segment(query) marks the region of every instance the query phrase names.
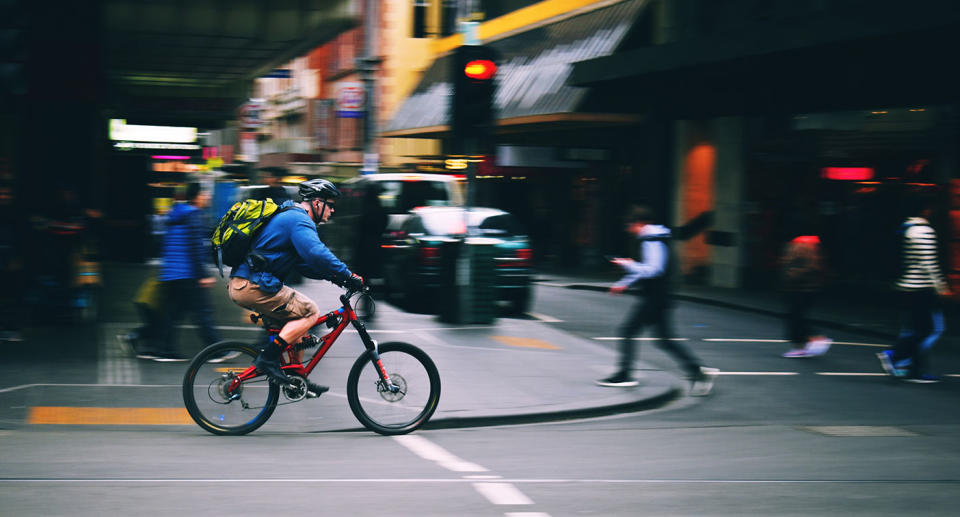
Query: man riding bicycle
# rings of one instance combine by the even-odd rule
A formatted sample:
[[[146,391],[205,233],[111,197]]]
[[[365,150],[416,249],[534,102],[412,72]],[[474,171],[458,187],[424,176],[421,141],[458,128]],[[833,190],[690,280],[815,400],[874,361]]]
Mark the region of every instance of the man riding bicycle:
[[[254,240],[246,260],[231,271],[228,287],[229,298],[238,305],[284,323],[279,335],[271,337],[253,364],[270,379],[282,385],[288,385],[290,381],[281,368],[280,355],[286,345],[300,342],[318,318],[319,308],[314,301],[282,282],[295,269],[305,277],[328,280],[356,291],[363,287],[363,279],[349,270],[320,240],[316,225],[326,222],[331,216],[340,193],[332,183],[323,179],[313,179],[299,184],[300,202],[283,201],[278,212],[263,228]],[[318,396],[329,388],[308,382],[308,394]]]

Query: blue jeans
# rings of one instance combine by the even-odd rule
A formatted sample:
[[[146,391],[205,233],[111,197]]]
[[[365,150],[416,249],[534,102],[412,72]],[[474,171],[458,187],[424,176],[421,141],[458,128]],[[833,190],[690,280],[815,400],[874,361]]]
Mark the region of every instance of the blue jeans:
[[[931,373],[929,363],[930,351],[945,329],[944,317],[937,294],[933,289],[913,292],[902,292],[901,297],[901,330],[900,335],[893,349],[892,361],[899,368],[909,368],[911,376],[917,376]]]

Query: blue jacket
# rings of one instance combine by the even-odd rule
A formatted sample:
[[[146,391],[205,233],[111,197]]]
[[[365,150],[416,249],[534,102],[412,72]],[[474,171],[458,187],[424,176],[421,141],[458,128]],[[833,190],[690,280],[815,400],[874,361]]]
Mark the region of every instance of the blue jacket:
[[[292,201],[285,201],[280,207],[294,207],[274,216],[259,233],[252,244],[251,251],[257,253],[265,258],[267,263],[266,271],[252,271],[247,261],[233,268],[230,276],[247,279],[258,285],[261,291],[268,293],[274,293],[280,290],[286,277],[295,269],[304,276],[309,278],[330,280],[339,283],[350,277],[352,273],[324,244],[319,238],[316,226],[307,212]]]
[[[186,203],[178,203],[173,206],[165,219],[166,230],[163,241],[162,255],[163,259],[159,277],[159,281],[168,281],[186,279],[199,279],[207,276],[205,269],[205,264],[209,254],[208,233],[204,223],[203,214],[198,208]]]

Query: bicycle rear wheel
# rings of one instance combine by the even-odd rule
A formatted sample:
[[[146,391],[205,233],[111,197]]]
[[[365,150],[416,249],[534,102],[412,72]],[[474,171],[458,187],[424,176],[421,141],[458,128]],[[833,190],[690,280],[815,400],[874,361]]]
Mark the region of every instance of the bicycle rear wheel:
[[[251,432],[264,424],[276,409],[280,388],[262,375],[243,382],[235,382],[237,375],[250,368],[260,349],[247,343],[227,341],[211,345],[204,349],[193,359],[183,379],[183,398],[187,411],[200,427],[211,433],[219,435],[241,435]]]
[[[426,353],[411,344],[396,342],[381,344],[378,349],[382,364],[392,383],[400,389],[396,392],[389,391],[379,377],[376,365],[372,362],[368,353],[362,354],[354,364],[349,374],[347,384],[347,396],[352,413],[365,427],[379,434],[388,435],[406,434],[420,427],[427,422],[436,409],[439,401],[441,384],[436,366]]]

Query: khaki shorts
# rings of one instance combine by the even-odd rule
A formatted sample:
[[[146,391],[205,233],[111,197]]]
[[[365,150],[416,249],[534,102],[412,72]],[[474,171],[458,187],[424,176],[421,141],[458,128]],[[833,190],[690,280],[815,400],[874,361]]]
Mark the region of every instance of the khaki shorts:
[[[228,283],[228,295],[233,302],[242,307],[261,314],[265,317],[282,321],[286,321],[310,317],[318,317],[319,308],[312,300],[295,290],[285,285],[276,293],[265,293],[259,290],[259,286],[250,282],[249,280],[233,276]]]

